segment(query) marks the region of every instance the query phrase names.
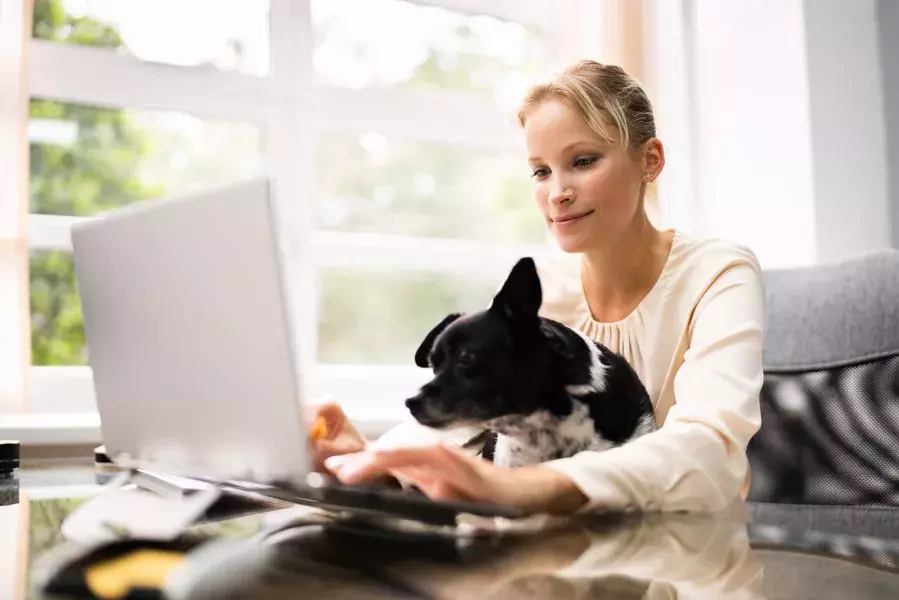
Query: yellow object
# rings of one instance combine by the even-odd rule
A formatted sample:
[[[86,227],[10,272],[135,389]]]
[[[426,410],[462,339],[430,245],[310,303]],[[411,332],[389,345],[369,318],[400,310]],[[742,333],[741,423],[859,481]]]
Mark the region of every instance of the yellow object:
[[[179,552],[150,549],[142,549],[98,563],[85,569],[85,582],[92,593],[98,598],[106,600],[114,600],[125,597],[131,589],[137,587],[161,590],[169,573],[180,564],[184,556]]]
[[[321,416],[316,419],[309,433],[310,440],[314,442],[319,440],[323,438],[327,435],[327,426],[324,417]]]

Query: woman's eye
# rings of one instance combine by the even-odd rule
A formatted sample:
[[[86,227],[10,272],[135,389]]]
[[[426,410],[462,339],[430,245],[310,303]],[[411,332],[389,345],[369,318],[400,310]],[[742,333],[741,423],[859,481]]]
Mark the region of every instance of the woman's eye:
[[[533,177],[537,178],[541,178],[547,176],[549,173],[548,169],[541,167],[533,170],[532,175]]]
[[[596,161],[596,157],[582,157],[584,158],[579,158],[574,161],[575,167],[583,168],[592,165]]]

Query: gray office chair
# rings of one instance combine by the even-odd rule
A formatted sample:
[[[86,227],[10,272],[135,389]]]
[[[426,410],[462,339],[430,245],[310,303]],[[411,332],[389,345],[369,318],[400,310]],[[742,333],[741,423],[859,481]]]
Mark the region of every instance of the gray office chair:
[[[762,427],[748,447],[752,478],[749,501],[795,504],[899,506],[899,250],[883,250],[835,264],[765,272],[767,312],[763,359],[765,376],[761,397]]]

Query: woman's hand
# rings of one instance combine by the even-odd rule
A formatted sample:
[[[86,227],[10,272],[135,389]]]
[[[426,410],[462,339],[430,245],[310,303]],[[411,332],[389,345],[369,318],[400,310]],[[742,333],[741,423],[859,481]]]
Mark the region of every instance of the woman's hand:
[[[325,430],[324,436],[317,440],[310,439],[309,448],[311,461],[315,470],[321,472],[325,472],[324,461],[330,457],[361,452],[366,448],[367,441],[365,437],[351,422],[338,404],[334,403],[327,403],[308,407],[304,414],[307,428],[320,418],[324,420]]]
[[[498,466],[456,448],[440,445],[434,445],[399,449],[370,451],[334,456],[325,461],[325,467],[336,475],[345,484],[355,484],[373,480],[386,475],[392,475],[413,484],[434,500],[458,500],[480,502],[520,509],[527,513],[547,512],[559,514],[573,512],[588,500],[567,476],[548,467],[538,465],[512,468]]]

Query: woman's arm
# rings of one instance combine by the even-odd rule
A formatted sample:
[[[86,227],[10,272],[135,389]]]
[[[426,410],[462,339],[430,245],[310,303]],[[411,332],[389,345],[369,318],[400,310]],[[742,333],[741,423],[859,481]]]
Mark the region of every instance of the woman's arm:
[[[764,292],[761,273],[757,263],[741,262],[725,270],[709,287],[698,304],[692,319],[690,345],[674,380],[675,403],[660,429],[624,446],[600,453],[584,452],[572,457],[544,463],[548,467],[567,475],[589,499],[585,509],[596,507],[654,510],[718,510],[737,498],[748,475],[746,446],[761,424],[759,394],[763,380],[762,363],[762,343],[764,316]]]
[[[686,510],[719,510],[737,498],[749,472],[745,447],[760,425],[759,394],[763,378],[761,361],[764,312],[764,293],[760,270],[756,262],[741,262],[725,270],[707,289],[693,314],[690,346],[674,381],[676,404],[669,412],[663,427],[624,446],[601,452],[591,451],[535,466],[511,468],[498,467],[451,447],[424,444],[406,449],[382,449],[330,459],[325,465],[344,481],[355,484],[389,472],[413,482],[433,498],[477,500],[521,508],[529,512],[567,512],[597,509]]]

